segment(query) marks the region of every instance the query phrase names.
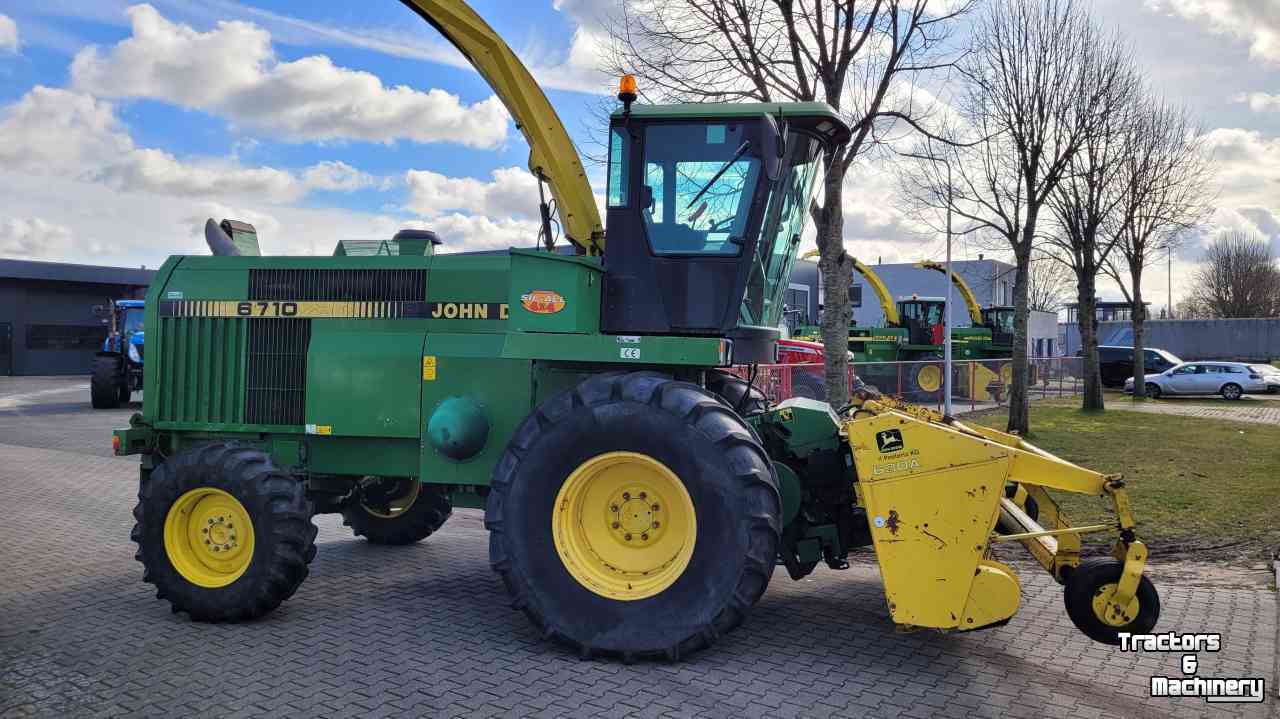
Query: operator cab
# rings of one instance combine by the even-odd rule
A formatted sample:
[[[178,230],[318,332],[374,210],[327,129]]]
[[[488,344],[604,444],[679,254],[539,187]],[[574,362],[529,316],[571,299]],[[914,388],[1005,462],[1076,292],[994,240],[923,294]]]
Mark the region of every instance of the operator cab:
[[[602,330],[614,334],[666,334],[726,337],[733,340],[735,362],[772,362],[784,306],[785,292],[817,179],[823,174],[823,150],[848,140],[849,129],[831,108],[821,103],[638,106],[616,111],[611,118],[606,201],[608,246],[604,256]]]
[[[982,310],[983,325],[992,331],[992,345],[1013,345],[1015,308],[1011,306],[993,306]]]
[[[908,343],[915,345],[943,345],[945,336],[944,316],[946,299],[913,295],[899,299],[898,310],[902,324],[908,329]]]

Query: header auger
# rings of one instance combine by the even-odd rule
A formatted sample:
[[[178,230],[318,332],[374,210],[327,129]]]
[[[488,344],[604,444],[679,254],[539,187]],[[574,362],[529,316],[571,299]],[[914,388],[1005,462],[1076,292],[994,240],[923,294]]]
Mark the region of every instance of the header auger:
[[[577,256],[522,249],[499,253],[436,253],[434,238],[401,237],[370,251],[345,243],[333,257],[171,257],[157,273],[146,303],[149,355],[144,410],[114,436],[118,454],[142,454],[135,538],[147,580],[178,610],[200,621],[264,616],[297,591],[315,554],[313,513],[341,512],[357,534],[384,545],[418,541],[438,530],[456,507],[484,508],[492,564],[518,606],[542,632],[584,655],[683,657],[742,623],[781,563],[797,579],[821,563],[843,569],[856,548],[873,545],[884,572],[891,613],[898,623],[964,631],[1007,621],[1017,608],[1017,578],[991,552],[993,541],[1020,540],[1066,585],[1070,616],[1097,640],[1152,628],[1158,610],[1119,484],[1010,438],[866,395],[842,417],[822,402],[794,399],[775,407],[727,367],[773,360],[785,293],[824,152],[848,140],[848,125],[823,103],[630,106],[610,118],[606,245],[584,205],[575,221],[564,216],[585,191],[558,120],[509,49],[463,2],[407,2],[455,42],[495,86],[531,143],[534,170],[552,186]],[[1123,562],[1082,563],[1076,533],[1044,489],[1103,493],[1116,501]],[[947,576],[926,586],[918,577]]]

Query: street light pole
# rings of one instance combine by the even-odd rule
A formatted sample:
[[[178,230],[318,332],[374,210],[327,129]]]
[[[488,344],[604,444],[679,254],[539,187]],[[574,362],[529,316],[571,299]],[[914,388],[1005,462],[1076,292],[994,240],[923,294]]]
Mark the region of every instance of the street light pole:
[[[952,413],[952,342],[951,319],[951,301],[953,281],[951,260],[952,246],[952,203],[953,205],[951,166],[945,158],[941,158],[947,169],[948,180],[947,191],[947,227],[946,258],[947,280],[944,310],[944,416],[950,417]]]

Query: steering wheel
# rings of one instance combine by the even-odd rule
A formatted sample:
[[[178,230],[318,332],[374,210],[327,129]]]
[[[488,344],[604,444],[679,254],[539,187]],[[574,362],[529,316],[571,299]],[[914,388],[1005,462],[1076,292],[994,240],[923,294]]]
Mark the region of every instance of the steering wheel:
[[[728,216],[716,222],[711,223],[706,230],[707,233],[711,233],[726,232],[730,230],[737,218],[734,216]]]

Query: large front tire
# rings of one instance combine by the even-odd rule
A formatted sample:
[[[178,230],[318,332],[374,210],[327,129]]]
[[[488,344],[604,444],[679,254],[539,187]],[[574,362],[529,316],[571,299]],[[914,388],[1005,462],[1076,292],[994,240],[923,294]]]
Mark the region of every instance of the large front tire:
[[[598,375],[546,401],[520,425],[495,469],[486,511],[492,567],[501,575],[517,609],[522,609],[544,636],[566,643],[584,656],[608,653],[625,659],[658,655],[672,660],[707,646],[740,624],[766,588],[773,570],[780,533],[780,498],[769,458],[741,417],[701,387],[652,372]]]
[[[412,544],[428,537],[440,528],[451,515],[452,508],[447,496],[434,485],[426,485],[411,477],[402,479],[365,478],[374,483],[373,488],[362,486],[357,499],[343,509],[344,524],[350,526],[355,536],[363,536],[372,544],[396,546]]]
[[[115,409],[123,402],[128,402],[127,384],[122,385],[123,375],[120,358],[115,356],[95,356],[90,386],[92,407],[96,409]]]
[[[291,596],[308,574],[308,565],[315,555],[316,528],[311,521],[313,507],[300,480],[276,470],[268,454],[242,445],[219,443],[189,448],[162,463],[141,483],[131,539],[139,545],[136,557],[144,566],[143,580],[156,586],[157,598],[169,600],[175,612],[186,612],[196,621],[235,621],[262,617]]]

